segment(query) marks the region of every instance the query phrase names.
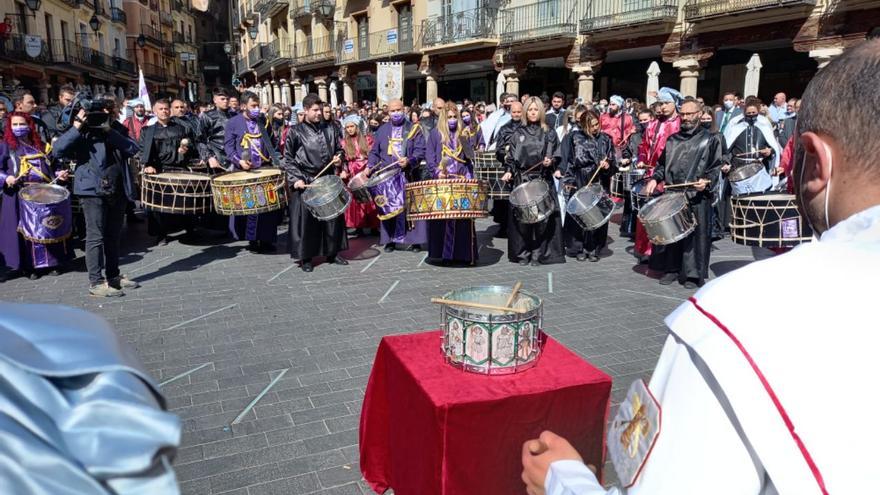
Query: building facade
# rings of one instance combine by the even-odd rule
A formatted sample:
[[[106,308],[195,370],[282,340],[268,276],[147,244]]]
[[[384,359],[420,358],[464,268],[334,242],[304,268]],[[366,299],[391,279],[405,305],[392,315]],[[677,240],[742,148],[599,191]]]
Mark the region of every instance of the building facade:
[[[880,25],[880,2],[873,0],[341,0],[232,0],[233,35],[239,46],[235,72],[245,85],[259,91],[265,100],[295,103],[308,91],[317,93],[324,99],[348,102],[375,98],[375,62],[391,60],[405,63],[404,100],[428,101],[434,97],[494,101],[500,88],[520,94],[545,95],[560,91],[587,100],[618,94],[650,100],[649,89],[664,86],[679,88],[684,94],[715,102],[727,91],[769,100],[777,91],[799,96],[814,73],[846,48],[877,32]]]

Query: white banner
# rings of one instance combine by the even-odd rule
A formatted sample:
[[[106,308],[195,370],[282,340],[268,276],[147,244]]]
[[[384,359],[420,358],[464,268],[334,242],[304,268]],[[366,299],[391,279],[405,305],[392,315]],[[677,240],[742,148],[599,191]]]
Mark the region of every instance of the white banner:
[[[377,100],[379,105],[386,104],[392,100],[397,99],[402,99],[403,95],[403,85],[404,81],[403,72],[404,66],[403,62],[377,62],[376,84]]]

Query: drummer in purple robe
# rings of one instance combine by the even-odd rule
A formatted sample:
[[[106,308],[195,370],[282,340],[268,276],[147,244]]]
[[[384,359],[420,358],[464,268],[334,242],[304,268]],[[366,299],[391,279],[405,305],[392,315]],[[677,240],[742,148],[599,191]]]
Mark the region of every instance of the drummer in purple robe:
[[[55,211],[42,206],[27,215],[19,201],[19,191],[26,185],[40,183],[50,183],[54,180],[67,181],[68,171],[54,168],[44,152],[45,146],[41,140],[33,119],[25,113],[13,112],[6,117],[3,141],[0,145],[0,182],[2,189],[0,196],[0,264],[11,270],[0,276],[2,281],[25,273],[32,280],[39,278],[39,271],[48,270],[51,275],[59,275],[65,264],[71,257],[72,251],[68,241],[72,225],[72,215],[69,202]]]
[[[421,245],[427,242],[427,226],[423,221],[408,222],[406,218],[405,203],[405,183],[423,180],[424,172],[420,164],[425,157],[425,138],[420,124],[408,122],[405,117],[402,100],[393,100],[387,105],[391,120],[384,124],[373,134],[374,142],[369,155],[368,166],[369,173],[387,169],[397,162],[404,172],[370,189],[379,212],[380,226],[380,241],[386,252],[394,251],[398,243],[409,244],[409,250],[420,251]]]
[[[273,166],[273,157],[275,146],[262,123],[266,120],[261,116],[259,96],[252,92],[246,92],[241,95],[241,112],[228,120],[225,132],[224,147],[230,171],[253,170],[262,167]],[[259,252],[274,252],[277,238],[277,227],[281,220],[281,211],[277,210],[253,215],[231,216],[229,222],[231,232],[236,240],[248,240],[250,249]]]
[[[474,150],[468,137],[462,131],[458,109],[454,103],[448,102],[438,118],[438,124],[430,133],[426,149],[426,161],[433,179],[472,179]],[[477,263],[477,251],[474,219],[461,219],[457,220],[428,220],[429,257],[433,260],[440,259],[444,265],[453,262],[461,262],[472,265]]]

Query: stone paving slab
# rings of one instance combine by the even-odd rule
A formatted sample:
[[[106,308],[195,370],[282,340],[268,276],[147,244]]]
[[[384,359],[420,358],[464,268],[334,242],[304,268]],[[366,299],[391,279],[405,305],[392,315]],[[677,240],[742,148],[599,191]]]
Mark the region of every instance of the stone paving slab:
[[[439,327],[440,310],[428,298],[462,286],[524,282],[524,287],[543,298],[546,332],[613,377],[613,405],[617,404],[633,379],[650,377],[666,335],[662,319],[693,292],[676,285],[661,287],[627,253],[633,244],[616,236],[617,224],[610,227],[613,239],[601,262],[524,267],[506,261],[506,240],[491,237],[496,227],[486,219],[477,222],[481,261],[475,268],[439,267],[424,262],[424,253],[382,253],[374,237],[351,239],[350,266],[320,265],[310,275],[293,268],[281,242],[278,254],[251,254],[242,242],[228,242],[222,235],[206,232],[194,243],[175,242],[155,248],[140,224],[125,232],[123,271],[142,283],[143,287],[113,301],[88,297],[81,250],[75,271],[34,281],[19,279],[0,285],[0,298],[6,301],[56,303],[83,308],[107,318],[121,338],[133,346],[148,370],[162,386],[170,406],[183,420],[183,443],[174,465],[184,493],[197,495],[338,494],[370,493],[360,476],[357,444],[360,407],[374,354],[382,335],[425,331]],[[712,273],[718,275],[744,265],[768,253],[720,241],[712,255]],[[274,379],[274,385],[246,415],[241,413]]]

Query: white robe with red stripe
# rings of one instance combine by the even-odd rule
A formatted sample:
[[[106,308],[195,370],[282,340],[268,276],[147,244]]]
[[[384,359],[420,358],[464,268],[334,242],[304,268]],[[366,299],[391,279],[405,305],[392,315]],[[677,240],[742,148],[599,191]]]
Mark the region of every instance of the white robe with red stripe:
[[[880,406],[875,380],[880,334],[876,295],[880,270],[880,206],[872,207],[839,223],[823,235],[820,241],[802,245],[786,254],[741,268],[710,283],[665,319],[671,331],[649,386],[662,408],[662,430],[640,476],[628,494],[778,494],[790,495],[873,493],[880,484],[875,450],[880,443],[880,429],[872,421]],[[581,463],[559,461],[552,464],[545,485],[548,495],[592,495],[617,493],[616,487],[607,492]]]

